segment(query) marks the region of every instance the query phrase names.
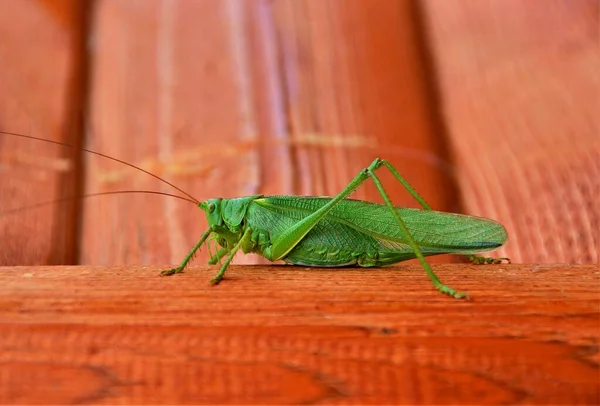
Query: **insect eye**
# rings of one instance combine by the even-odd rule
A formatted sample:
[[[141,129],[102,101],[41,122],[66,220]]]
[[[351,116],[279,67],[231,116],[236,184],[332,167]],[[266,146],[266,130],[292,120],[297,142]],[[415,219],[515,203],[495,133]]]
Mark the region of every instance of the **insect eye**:
[[[207,206],[207,211],[209,214],[213,212],[215,209],[215,204],[213,203],[209,203]]]

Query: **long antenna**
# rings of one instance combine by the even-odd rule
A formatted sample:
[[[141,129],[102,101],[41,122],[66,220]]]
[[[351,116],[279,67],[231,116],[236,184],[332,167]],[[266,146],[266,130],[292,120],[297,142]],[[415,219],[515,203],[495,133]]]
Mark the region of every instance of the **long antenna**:
[[[29,135],[20,134],[6,131],[0,131],[0,133],[5,134],[11,135],[23,138],[36,140],[66,147],[82,150],[89,153],[106,158],[119,163],[123,164],[140,171],[155,178],[180,192],[189,198],[197,205],[200,201],[198,200],[183,190],[171,183],[148,171],[120,159],[116,158],[94,151],[85,148],[81,148],[73,146],[73,145],[57,141],[50,140]],[[146,193],[146,191],[142,191],[141,193]]]
[[[128,194],[138,193],[168,196],[180,199],[197,205],[198,201],[177,195],[163,192],[144,190],[140,191],[111,191],[94,193],[83,195],[65,197],[43,202],[36,203],[32,205],[13,209],[0,211],[0,216],[16,213],[62,202],[74,199],[82,199],[92,197],[103,196],[107,195]]]

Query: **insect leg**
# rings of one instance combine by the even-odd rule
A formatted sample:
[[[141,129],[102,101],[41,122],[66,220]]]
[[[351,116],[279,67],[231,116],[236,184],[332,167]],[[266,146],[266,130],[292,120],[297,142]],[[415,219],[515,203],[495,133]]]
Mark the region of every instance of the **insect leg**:
[[[394,207],[388,195],[376,174],[373,172],[376,170],[384,163],[380,160],[381,164],[377,165],[371,165],[368,170],[368,176],[372,179],[379,191],[386,204],[395,217],[400,228],[404,234],[410,246],[436,288],[441,292],[456,298],[468,298],[468,294],[458,292],[448,286],[441,283],[424,257],[406,225]],[[375,167],[372,170],[371,167]]]
[[[229,252],[230,254],[224,263],[221,267],[217,275],[211,279],[210,283],[214,285],[218,284],[222,279],[225,273],[225,272],[233,258],[239,249],[245,244],[249,243],[252,235],[251,230],[249,227],[245,229],[244,233],[240,239],[233,248]],[[222,250],[218,251],[221,252]]]
[[[432,210],[432,208],[400,174],[395,168],[392,164],[385,160],[381,160],[382,164],[387,168],[405,188],[421,205],[425,210]],[[501,258],[484,257],[475,255],[468,255],[467,258],[474,264],[498,264],[504,261],[510,263],[510,259],[505,257]]]
[[[209,265],[214,265],[222,259],[229,251],[225,248],[220,248],[222,249],[217,250],[216,254],[210,258],[209,262]]]
[[[335,196],[326,204],[318,210],[301,220],[283,233],[268,247],[263,252],[263,256],[271,261],[282,259],[309,233],[318,222],[326,216],[333,207],[352,193],[369,177],[368,172],[369,169],[363,169],[339,194]],[[369,168],[379,164],[380,160],[376,159]]]
[[[395,168],[392,164],[385,160],[381,160],[381,163],[385,166],[404,187],[421,205],[425,210],[432,210],[431,206],[419,195],[416,191],[400,174]]]
[[[263,254],[266,258],[272,261],[278,260],[284,258],[310,231],[319,221],[325,217],[336,204],[347,197],[369,178],[369,174],[381,167],[386,161],[376,158],[369,167],[364,169],[337,195],[332,198],[328,203],[312,214],[300,221],[280,235],[277,240],[273,241],[271,246],[266,249]],[[406,186],[408,190],[412,192],[416,199],[421,201],[426,207],[430,207],[427,204],[401,176],[393,169],[392,173],[397,174],[397,179]]]
[[[214,255],[213,255],[211,246],[211,242],[214,241],[214,235],[210,236],[212,237],[207,238],[206,243],[207,250],[209,255],[209,258],[212,259]],[[210,265],[210,260],[209,263]]]
[[[197,251],[210,235],[213,231],[212,227],[203,233],[199,241],[186,256],[182,262],[178,267],[163,271],[161,273],[162,276],[167,276],[182,272]]]

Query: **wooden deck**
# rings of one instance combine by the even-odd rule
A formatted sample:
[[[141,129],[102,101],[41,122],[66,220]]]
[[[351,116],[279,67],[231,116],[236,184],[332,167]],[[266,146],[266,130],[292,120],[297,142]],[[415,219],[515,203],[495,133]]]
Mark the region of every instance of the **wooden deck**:
[[[207,282],[216,269],[197,265],[185,273],[171,277],[158,277],[159,267],[0,267],[0,403],[189,404],[205,403],[304,404],[378,403],[391,404],[597,404],[600,400],[599,368],[600,298],[598,265],[435,265],[439,277],[451,286],[468,291],[474,298],[469,302],[450,299],[436,292],[419,266],[397,266],[383,269],[338,271],[284,266],[232,266],[221,285],[212,288]]]

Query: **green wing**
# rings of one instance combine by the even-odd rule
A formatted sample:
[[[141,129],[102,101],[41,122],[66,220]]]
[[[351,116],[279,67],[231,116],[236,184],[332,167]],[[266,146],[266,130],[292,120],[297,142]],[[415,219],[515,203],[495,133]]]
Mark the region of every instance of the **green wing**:
[[[392,263],[416,257],[386,205],[350,199],[345,199],[335,206],[325,219],[316,225],[288,256],[291,261],[308,265],[322,265],[339,266],[353,263],[353,259],[364,253],[377,256],[384,263]],[[488,251],[503,245],[507,237],[505,229],[498,223],[488,219],[451,213],[396,207],[398,211],[424,255],[432,255],[444,253],[473,254]],[[254,229],[267,230],[272,240],[289,227],[318,209],[331,200],[327,197],[267,196],[253,201],[248,210],[247,222]]]

